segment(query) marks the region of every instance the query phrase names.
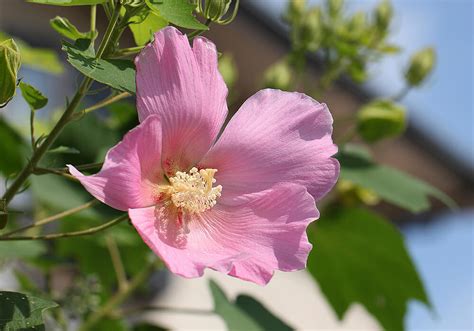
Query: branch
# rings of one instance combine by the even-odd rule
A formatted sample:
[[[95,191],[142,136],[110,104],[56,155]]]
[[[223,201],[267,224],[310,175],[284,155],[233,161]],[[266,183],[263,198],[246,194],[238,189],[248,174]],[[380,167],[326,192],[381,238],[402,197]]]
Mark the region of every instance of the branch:
[[[0,235],[0,239],[6,237],[8,237],[15,233],[22,232],[29,229],[50,223],[59,219],[76,213],[88,208],[92,206],[98,202],[98,200],[92,200],[80,206],[62,212],[48,217],[31,224],[25,226]]]
[[[62,233],[49,234],[45,235],[29,236],[4,237],[0,237],[0,241],[4,241],[27,240],[49,240],[70,237],[84,236],[94,234],[101,231],[113,226],[127,219],[128,219],[128,215],[125,214],[106,223],[100,226],[95,227],[84,230],[72,232]]]
[[[125,291],[129,285],[126,277],[126,273],[124,267],[120,254],[118,247],[115,241],[112,236],[107,236],[106,241],[107,247],[109,251],[119,287],[119,291]]]

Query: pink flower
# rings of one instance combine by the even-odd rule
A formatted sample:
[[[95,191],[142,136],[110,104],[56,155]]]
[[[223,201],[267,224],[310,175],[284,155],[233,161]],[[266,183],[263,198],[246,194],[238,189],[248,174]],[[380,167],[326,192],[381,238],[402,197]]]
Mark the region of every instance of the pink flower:
[[[326,106],[303,94],[267,89],[260,91],[246,101],[218,138],[219,133],[227,115],[227,88],[217,68],[217,52],[214,44],[205,38],[195,38],[191,49],[187,37],[174,28],[166,28],[155,34],[155,41],[146,47],[136,59],[137,75],[137,105],[140,124],[126,135],[123,140],[109,151],[100,173],[86,177],[70,165],[70,171],[94,197],[116,209],[127,211],[133,224],[145,242],[165,263],[172,272],[185,277],[199,277],[207,267],[249,281],[264,285],[270,280],[275,270],[292,271],[305,268],[307,257],[311,248],[305,232],[308,224],[320,216],[315,205],[335,184],[339,171],[339,163],[332,157],[338,149],[332,142],[332,118]]]

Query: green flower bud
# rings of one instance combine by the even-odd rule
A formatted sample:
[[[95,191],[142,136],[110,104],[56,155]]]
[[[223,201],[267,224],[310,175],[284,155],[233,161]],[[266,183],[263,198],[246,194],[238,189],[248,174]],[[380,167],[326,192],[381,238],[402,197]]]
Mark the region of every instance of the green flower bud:
[[[289,0],[286,12],[284,16],[287,21],[291,23],[295,23],[300,21],[302,17],[306,7],[306,0]]]
[[[17,76],[21,64],[20,53],[18,47],[13,39],[8,39],[0,43],[0,107],[5,106],[14,95],[16,90]]]
[[[416,86],[420,85],[431,72],[433,68],[436,61],[436,57],[435,50],[430,47],[421,50],[415,53],[411,58],[410,64],[405,74],[405,78],[408,84],[412,86]]]
[[[389,26],[391,20],[393,15],[393,9],[391,4],[389,0],[382,0],[375,9],[375,22],[376,26],[379,30],[383,32],[386,31]]]
[[[376,100],[366,105],[358,112],[357,116],[358,132],[361,137],[368,142],[375,142],[387,138],[396,136],[402,133],[406,127],[406,112],[403,107],[389,100]]]
[[[322,20],[321,15],[321,11],[319,7],[315,7],[306,12],[301,23],[300,32],[300,40],[304,48],[310,51],[316,51],[320,45],[322,34],[322,29],[321,22]]]
[[[196,11],[202,14],[206,19],[211,21],[215,23],[223,25],[231,23],[234,19],[237,13],[239,5],[239,0],[236,1],[234,7],[232,14],[230,14],[228,18],[224,18],[228,12],[231,4],[233,0],[196,0],[192,1],[197,5]]]
[[[292,77],[292,73],[291,69],[286,61],[282,61],[275,64],[268,68],[264,75],[264,83],[265,87],[273,88],[283,90],[289,90],[291,87]]]

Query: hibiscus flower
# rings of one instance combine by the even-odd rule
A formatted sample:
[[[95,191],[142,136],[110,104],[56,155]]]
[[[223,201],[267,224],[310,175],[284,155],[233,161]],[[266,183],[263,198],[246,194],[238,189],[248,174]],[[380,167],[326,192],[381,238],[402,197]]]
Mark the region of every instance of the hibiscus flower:
[[[308,255],[312,247],[305,232],[308,224],[319,217],[315,202],[321,199],[335,184],[339,171],[339,164],[332,156],[338,151],[332,140],[332,118],[326,106],[303,94],[270,89],[261,90],[244,103],[219,136],[227,115],[227,88],[218,70],[216,45],[204,38],[195,38],[191,47],[186,36],[170,26],[156,33],[154,41],[144,48],[135,60],[137,72],[137,107],[140,124],[126,135],[122,141],[108,151],[101,172],[87,177],[70,165],[70,171],[94,197],[116,209],[127,211],[132,223],[145,242],[164,262],[171,272],[188,278],[201,276],[207,267],[246,280],[265,285],[271,278],[275,270],[292,271],[305,268]]]

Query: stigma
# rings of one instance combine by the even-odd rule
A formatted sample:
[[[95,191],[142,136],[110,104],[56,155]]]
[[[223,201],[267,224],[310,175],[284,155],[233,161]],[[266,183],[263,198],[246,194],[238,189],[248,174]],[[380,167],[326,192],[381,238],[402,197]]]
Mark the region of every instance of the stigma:
[[[169,178],[170,185],[162,188],[162,190],[173,205],[180,211],[194,214],[197,213],[201,213],[212,208],[217,203],[217,199],[221,196],[222,189],[222,185],[213,186],[216,182],[214,176],[217,171],[216,169],[204,169],[198,170],[195,166],[188,172],[177,171],[174,176]]]

